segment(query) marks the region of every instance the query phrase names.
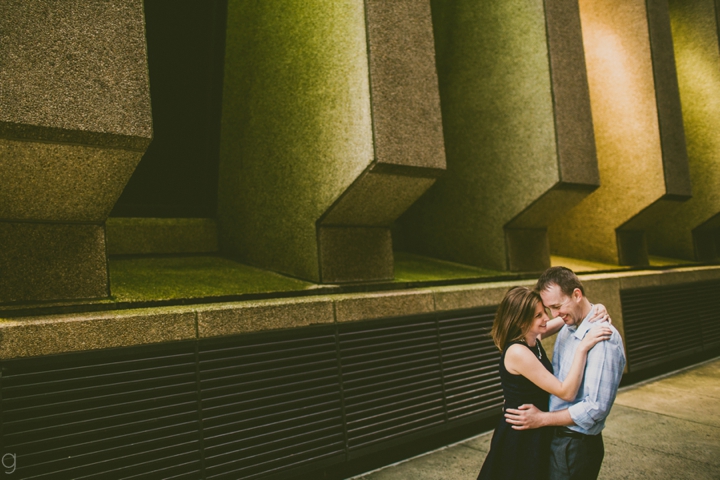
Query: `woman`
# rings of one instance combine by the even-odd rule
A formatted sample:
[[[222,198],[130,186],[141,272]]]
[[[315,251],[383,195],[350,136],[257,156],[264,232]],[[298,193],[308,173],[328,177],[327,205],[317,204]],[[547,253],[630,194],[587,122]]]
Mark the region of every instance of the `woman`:
[[[505,401],[504,408],[516,408],[523,404],[532,404],[547,412],[550,393],[566,400],[573,400],[581,383],[588,351],[597,343],[610,338],[612,331],[604,326],[589,330],[576,352],[571,369],[566,379],[562,382],[553,376],[552,366],[540,342],[540,338],[556,333],[564,324],[561,318],[550,320],[544,308],[539,294],[525,287],[514,287],[507,292],[498,309],[492,329],[493,340],[502,353],[499,364],[500,374]],[[479,480],[492,479],[543,479],[548,477],[549,446],[552,432],[547,428],[524,430],[515,430],[501,418],[492,438],[491,447],[478,477]],[[606,310],[602,305],[596,305],[592,322],[606,317]]]

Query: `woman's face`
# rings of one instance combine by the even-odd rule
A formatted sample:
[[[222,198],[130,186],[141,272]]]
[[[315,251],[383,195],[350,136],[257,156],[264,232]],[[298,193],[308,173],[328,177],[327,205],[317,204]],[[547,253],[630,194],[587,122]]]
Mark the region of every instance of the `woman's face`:
[[[539,336],[544,334],[547,330],[547,323],[549,319],[542,302],[538,302],[535,308],[534,316],[528,333],[531,336],[536,338]]]

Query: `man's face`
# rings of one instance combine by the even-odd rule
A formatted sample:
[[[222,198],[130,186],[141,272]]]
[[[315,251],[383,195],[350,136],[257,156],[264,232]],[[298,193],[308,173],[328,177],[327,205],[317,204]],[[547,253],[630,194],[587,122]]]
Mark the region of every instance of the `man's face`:
[[[582,298],[582,294],[579,289],[575,289],[572,295],[568,296],[564,294],[558,285],[552,284],[540,293],[544,306],[549,309],[553,318],[558,317],[562,318],[566,325],[576,325],[584,318],[580,304]]]

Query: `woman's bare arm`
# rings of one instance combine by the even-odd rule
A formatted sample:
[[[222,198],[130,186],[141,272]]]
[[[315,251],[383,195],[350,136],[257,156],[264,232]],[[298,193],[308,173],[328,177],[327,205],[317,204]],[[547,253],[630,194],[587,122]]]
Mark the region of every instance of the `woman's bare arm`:
[[[546,326],[547,330],[541,337],[546,338],[558,332],[564,325],[564,321],[559,317],[555,317],[547,322]]]
[[[573,400],[576,395],[581,383],[588,351],[598,342],[610,338],[612,331],[607,327],[600,326],[592,329],[588,332],[575,353],[570,371],[564,381],[560,381],[549,372],[529,349],[519,344],[510,345],[505,355],[505,367],[511,374],[521,374],[543,390],[567,401]]]
[[[592,309],[593,315],[587,320],[592,323],[599,321],[606,321],[610,324],[612,323],[606,308],[603,304],[595,304]],[[558,332],[564,325],[564,321],[559,317],[555,317],[547,322],[547,328],[546,333],[542,335],[542,338],[547,338]]]

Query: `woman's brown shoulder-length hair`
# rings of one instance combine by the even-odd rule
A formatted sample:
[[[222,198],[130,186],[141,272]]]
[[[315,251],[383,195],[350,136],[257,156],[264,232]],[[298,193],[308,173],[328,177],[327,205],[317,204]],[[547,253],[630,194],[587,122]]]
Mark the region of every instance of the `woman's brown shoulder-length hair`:
[[[505,295],[498,308],[491,331],[491,335],[496,346],[502,352],[508,342],[514,341],[523,338],[531,326],[538,302],[542,302],[540,295],[536,292],[525,287],[512,287]]]

